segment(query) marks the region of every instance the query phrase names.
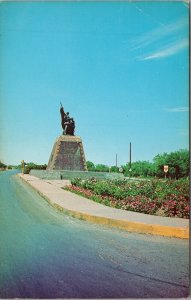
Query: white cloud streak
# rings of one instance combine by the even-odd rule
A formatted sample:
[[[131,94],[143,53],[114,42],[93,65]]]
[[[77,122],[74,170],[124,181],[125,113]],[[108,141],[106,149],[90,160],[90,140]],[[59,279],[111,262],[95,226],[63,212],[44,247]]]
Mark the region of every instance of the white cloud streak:
[[[178,132],[179,135],[184,136],[188,136],[189,134],[189,130],[187,129],[179,129]]]
[[[136,50],[140,48],[148,46],[152,44],[156,41],[158,41],[167,36],[174,33],[176,34],[176,32],[182,30],[188,23],[189,22],[185,19],[180,19],[178,22],[169,24],[167,25],[162,24],[160,27],[146,33],[142,36],[137,38],[137,39],[132,40],[131,44],[132,50]]]
[[[189,107],[174,107],[176,108],[171,108],[165,109],[165,111],[172,112],[172,113],[187,112],[189,111]]]
[[[184,39],[176,43],[170,45],[166,48],[164,48],[158,51],[154,52],[151,54],[141,58],[139,59],[144,60],[158,59],[174,55],[175,54],[188,47],[189,43],[188,44],[188,39]]]
[[[166,25],[162,24],[157,28],[142,35],[133,40],[130,41],[131,46],[128,48],[132,51],[136,53],[141,51],[146,53],[143,55],[136,55],[136,59],[141,61],[159,59],[167,57],[172,56],[187,48],[189,44],[188,33],[188,19],[182,18],[177,21]]]

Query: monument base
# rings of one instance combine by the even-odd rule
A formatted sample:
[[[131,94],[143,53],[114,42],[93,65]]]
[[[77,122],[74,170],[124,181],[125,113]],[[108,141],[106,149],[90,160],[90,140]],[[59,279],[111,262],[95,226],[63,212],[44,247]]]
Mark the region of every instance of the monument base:
[[[87,171],[86,161],[85,158],[82,141],[80,137],[77,136],[63,135],[59,137],[58,137],[54,144],[50,157],[47,168],[47,170],[61,170],[80,171]]]
[[[71,179],[79,178],[83,180],[94,178],[97,180],[124,180],[125,178],[123,174],[119,173],[100,172],[84,171],[79,171],[59,170],[39,170],[33,169],[30,171],[30,175],[31,175],[44,180],[62,180],[60,179],[67,180],[73,180]]]

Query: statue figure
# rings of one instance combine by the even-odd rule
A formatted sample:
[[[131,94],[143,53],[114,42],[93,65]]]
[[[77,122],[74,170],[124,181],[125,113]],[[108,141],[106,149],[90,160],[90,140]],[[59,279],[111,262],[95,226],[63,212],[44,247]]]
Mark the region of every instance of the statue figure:
[[[60,111],[61,115],[62,122],[61,122],[63,130],[63,134],[66,135],[74,135],[75,125],[74,119],[69,117],[69,112],[65,113],[63,108],[62,103],[60,103],[61,105]]]

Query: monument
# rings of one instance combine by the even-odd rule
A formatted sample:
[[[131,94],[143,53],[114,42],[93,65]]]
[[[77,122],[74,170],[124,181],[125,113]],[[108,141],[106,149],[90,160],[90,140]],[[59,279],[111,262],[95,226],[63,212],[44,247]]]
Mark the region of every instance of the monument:
[[[54,144],[49,160],[47,167],[47,170],[58,170],[81,171],[87,171],[86,161],[85,158],[82,141],[80,137],[74,135],[75,127],[75,123],[74,119],[69,117],[69,112],[65,113],[63,106],[61,105],[60,111],[61,117],[61,122],[63,130],[63,134],[57,138]]]
[[[84,180],[91,178],[96,178],[97,180],[114,179],[123,179],[124,175],[117,173],[102,172],[88,171],[85,158],[82,141],[80,137],[74,135],[75,127],[75,123],[74,119],[69,117],[69,112],[65,113],[63,106],[61,105],[60,111],[61,117],[61,122],[63,130],[62,135],[57,138],[54,144],[49,160],[46,170],[38,170],[32,169],[29,174],[42,179],[46,179],[55,180],[64,179],[71,180],[75,178],[80,178]]]

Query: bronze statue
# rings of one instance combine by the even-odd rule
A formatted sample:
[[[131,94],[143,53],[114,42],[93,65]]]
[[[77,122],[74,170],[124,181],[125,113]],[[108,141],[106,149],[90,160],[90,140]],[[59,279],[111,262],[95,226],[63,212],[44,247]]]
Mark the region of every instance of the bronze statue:
[[[65,113],[63,108],[62,103],[60,103],[61,105],[60,111],[61,115],[62,122],[61,122],[63,130],[63,135],[74,135],[75,125],[74,119],[69,117],[69,112]]]

